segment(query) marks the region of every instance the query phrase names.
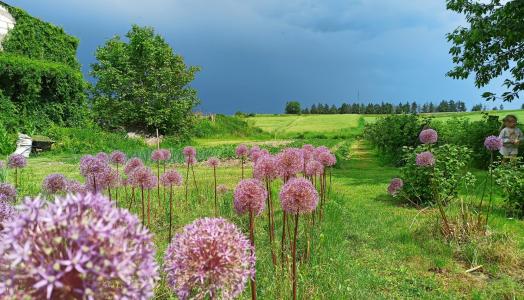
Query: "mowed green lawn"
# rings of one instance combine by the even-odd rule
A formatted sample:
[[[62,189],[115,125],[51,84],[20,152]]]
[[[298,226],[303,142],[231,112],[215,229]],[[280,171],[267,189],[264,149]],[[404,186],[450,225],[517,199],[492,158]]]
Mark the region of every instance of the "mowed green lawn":
[[[351,131],[359,127],[362,115],[354,114],[339,114],[335,115],[259,115],[246,119],[255,126],[260,128],[267,132],[283,134],[288,134],[308,132],[323,133],[332,133],[347,130]]]

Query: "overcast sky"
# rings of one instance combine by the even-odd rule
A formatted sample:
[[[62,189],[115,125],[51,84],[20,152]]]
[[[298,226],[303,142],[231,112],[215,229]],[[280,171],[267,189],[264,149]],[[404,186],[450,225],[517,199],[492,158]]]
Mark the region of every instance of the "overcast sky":
[[[192,85],[198,89],[202,103],[199,109],[206,112],[231,113],[238,111],[265,113],[281,113],[286,100],[298,100],[306,105],[321,102],[338,105],[343,102],[415,101],[420,102],[448,99],[463,100],[470,105],[484,102],[480,96],[484,91],[500,91],[501,80],[482,90],[477,90],[471,80],[454,80],[444,75],[452,66],[445,35],[464,22],[462,17],[445,10],[445,0],[326,0],[322,1],[302,0],[96,0],[30,0],[20,1],[6,0],[12,5],[21,7],[33,15],[61,26],[69,33],[80,38],[79,57],[86,75],[97,47],[116,34],[124,35],[134,23],[154,27],[189,64],[201,66],[202,70]],[[522,103],[504,104],[506,108],[517,107]]]

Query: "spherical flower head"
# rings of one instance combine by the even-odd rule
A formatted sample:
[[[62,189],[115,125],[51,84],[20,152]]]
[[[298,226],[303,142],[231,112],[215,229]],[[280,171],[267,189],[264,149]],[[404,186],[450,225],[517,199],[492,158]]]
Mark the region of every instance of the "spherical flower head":
[[[81,158],[80,163],[80,168],[81,174],[85,177],[95,176],[103,171],[107,166],[107,161],[105,161],[96,157],[90,155],[86,155]]]
[[[255,160],[253,158],[253,155],[255,155],[261,150],[259,146],[258,145],[254,145],[249,151],[249,157],[251,160]]]
[[[87,191],[87,189],[85,185],[76,180],[67,180],[66,187],[66,192],[69,193],[77,194],[80,193],[86,193]]]
[[[314,159],[318,160],[320,154],[323,153],[331,153],[331,150],[328,148],[324,146],[320,146],[316,148],[315,148],[313,152],[313,155]]]
[[[337,160],[335,155],[330,152],[322,152],[318,154],[317,159],[317,160],[325,166],[332,166],[336,164]]]
[[[424,144],[433,144],[437,142],[438,138],[438,132],[433,129],[424,129],[426,130],[422,130],[419,135],[419,140]]]
[[[267,191],[259,180],[255,179],[243,179],[236,187],[234,193],[234,206],[237,213],[241,215],[247,213],[252,212],[256,215],[261,214],[265,207],[265,203],[267,196]]]
[[[390,183],[387,190],[390,195],[396,195],[402,188],[404,184],[402,179],[398,178],[393,178]]]
[[[310,181],[303,178],[291,178],[282,188],[280,194],[281,205],[283,210],[288,213],[294,214],[299,213],[306,213],[311,212],[316,209],[319,199],[318,192]]]
[[[124,173],[127,175],[130,175],[135,169],[140,168],[144,166],[143,161],[138,158],[134,157],[136,158],[131,158],[127,163],[124,169]]]
[[[251,153],[251,157],[250,157],[253,163],[256,164],[260,158],[270,155],[267,149],[261,149],[257,151]]]
[[[113,169],[110,167],[106,167],[104,171],[97,177],[97,184],[99,184],[104,188],[114,188],[119,186],[120,182],[120,177],[118,173],[115,169]]]
[[[151,159],[158,162],[161,161],[166,161],[170,159],[171,157],[171,153],[169,150],[165,149],[160,149],[153,151],[151,155]]]
[[[434,165],[436,161],[434,156],[431,152],[427,151],[417,154],[416,159],[416,165],[423,167],[429,167]]]
[[[163,186],[167,187],[176,186],[180,186],[182,183],[182,176],[175,170],[165,172],[161,177],[160,180]]]
[[[50,194],[54,194],[66,191],[67,183],[66,177],[62,174],[49,174],[44,180],[42,185],[42,189],[47,193]]]
[[[196,156],[186,156],[185,159],[186,164],[191,165],[193,165],[197,163],[197,159]]]
[[[218,167],[220,163],[219,159],[215,157],[210,157],[207,162],[207,163],[209,167],[214,168]]]
[[[305,162],[307,162],[313,159],[314,155],[314,148],[313,146],[309,144],[304,144],[302,148],[302,154]]]
[[[237,156],[237,157],[242,158],[248,157],[249,151],[248,147],[244,144],[239,144],[241,145],[238,145],[235,151]]]
[[[2,236],[2,232],[3,228],[7,226],[7,223],[14,219],[16,212],[15,208],[10,204],[6,202],[2,201],[0,201],[0,239]],[[0,294],[1,296],[1,292],[0,290]]]
[[[9,202],[15,202],[17,194],[15,187],[8,183],[0,183],[0,201]]]
[[[284,178],[289,178],[296,175],[303,170],[303,158],[301,149],[293,148],[286,148],[281,152],[277,155],[278,165],[278,171],[280,176]]]
[[[306,175],[309,176],[319,176],[323,174],[324,172],[324,165],[318,161],[314,160],[310,160],[306,165]]]
[[[196,149],[194,147],[190,146],[185,146],[183,150],[183,154],[186,158],[189,157],[196,157]]]
[[[165,271],[169,287],[174,291],[180,300],[193,299],[235,299],[244,291],[247,282],[255,273],[255,258],[253,249],[250,242],[235,225],[222,218],[205,218],[199,219],[184,227],[181,233],[176,234],[168,248],[164,260]]]
[[[229,189],[228,189],[226,185],[222,184],[221,184],[217,186],[217,190],[218,194],[221,194],[222,195],[228,192]]]
[[[254,168],[254,177],[260,180],[271,180],[275,179],[278,175],[278,162],[276,158],[270,155],[266,155],[259,158],[256,162]]]
[[[501,138],[492,135],[487,137],[484,142],[484,146],[485,146],[487,150],[492,151],[497,151],[501,149],[503,145],[503,142]]]
[[[24,168],[27,164],[27,160],[23,155],[19,154],[12,154],[8,159],[8,167],[11,168]]]
[[[121,151],[120,151],[116,150],[118,151],[113,151],[110,155],[110,161],[114,164],[121,165],[125,164],[126,160],[127,159],[125,154]]]
[[[19,210],[17,218],[6,226],[0,249],[0,290],[5,296],[22,295],[33,299],[150,299],[153,295],[154,283],[158,276],[152,236],[136,217],[124,209],[117,208],[102,195],[85,194],[70,194],[63,198],[57,198],[52,202],[47,202],[40,199],[26,199]]]
[[[95,157],[100,160],[106,163],[109,163],[110,159],[109,155],[107,153],[103,152],[98,152],[100,153],[97,153]]]
[[[145,189],[149,189],[154,188],[157,184],[157,178],[149,168],[145,167],[140,167],[134,171],[130,174],[131,184],[136,187],[140,187]]]

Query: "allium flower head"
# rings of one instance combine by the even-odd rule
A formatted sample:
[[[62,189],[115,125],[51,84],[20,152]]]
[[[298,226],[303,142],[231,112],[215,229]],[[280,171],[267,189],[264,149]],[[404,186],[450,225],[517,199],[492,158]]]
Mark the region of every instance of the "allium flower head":
[[[241,145],[238,145],[235,151],[237,156],[237,157],[244,158],[248,156],[249,152],[249,151],[248,147],[244,144],[239,144]]]
[[[393,178],[390,183],[387,190],[390,195],[396,195],[402,188],[404,184],[402,179],[398,178]]]
[[[307,162],[313,159],[314,153],[315,148],[311,145],[310,144],[306,144],[302,146],[302,154],[305,162]]]
[[[222,195],[226,193],[227,193],[228,189],[229,190],[226,185],[222,184],[221,184],[217,186],[217,192]]]
[[[98,179],[97,183],[98,183],[104,188],[114,188],[119,186],[120,182],[120,176],[115,169],[114,169],[110,167],[106,167],[104,171],[98,176]]]
[[[286,148],[281,152],[277,155],[278,165],[278,171],[280,176],[284,178],[289,178],[296,175],[303,170],[303,158],[301,149],[293,148]]]
[[[337,160],[335,155],[330,152],[320,152],[317,157],[317,160],[325,166],[332,166],[336,164]]]
[[[264,210],[265,206],[265,201],[267,197],[267,191],[259,180],[255,179],[243,179],[236,187],[234,193],[234,206],[237,213],[242,215],[251,211],[256,215],[259,215]]]
[[[176,186],[180,186],[182,183],[182,176],[175,170],[165,172],[161,177],[160,180],[163,185],[163,186],[167,187]]]
[[[249,151],[249,157],[252,161],[256,160],[253,158],[253,155],[257,155],[260,150],[261,150],[259,146],[258,145],[254,145]]]
[[[319,198],[318,193],[315,188],[310,181],[303,178],[291,178],[282,188],[280,194],[281,205],[283,210],[289,213],[295,214],[298,213],[307,213],[313,211],[316,207],[318,203]]]
[[[324,165],[318,161],[314,160],[310,160],[306,165],[306,175],[309,176],[318,176],[323,174],[324,172]]]
[[[492,151],[497,151],[501,149],[503,145],[503,142],[501,138],[492,135],[487,137],[484,142],[484,146],[485,146],[487,150]]]
[[[157,178],[149,168],[145,167],[141,167],[139,168],[138,168],[130,174],[130,178],[132,186],[148,189],[154,188],[157,184]]]
[[[425,129],[420,132],[419,137],[420,141],[424,144],[433,144],[437,142],[438,138],[438,132],[433,129]]]
[[[118,151],[113,151],[110,155],[110,161],[114,164],[122,165],[125,164],[126,160],[126,155],[121,151],[116,150]]]
[[[143,161],[138,158],[131,158],[127,163],[124,169],[124,173],[127,175],[130,175],[135,169],[140,168],[144,166]]]
[[[197,163],[197,159],[196,156],[186,156],[185,159],[186,164],[191,165],[193,165]]]
[[[110,159],[109,155],[107,153],[103,152],[98,152],[100,153],[97,153],[95,157],[98,159],[107,163],[109,163]]]
[[[189,157],[195,157],[196,155],[196,149],[194,147],[190,146],[185,146],[183,150],[183,154],[186,158]]]
[[[0,201],[9,202],[14,202],[16,199],[17,192],[15,188],[11,184],[7,183],[0,183]]]
[[[160,149],[153,151],[151,155],[151,159],[154,161],[166,161],[170,159],[171,157],[171,152],[167,149]]]
[[[46,192],[50,194],[54,194],[66,191],[67,181],[64,175],[60,174],[49,174],[44,180],[42,185],[42,189]]]
[[[260,149],[260,150],[252,152],[250,157],[253,163],[256,164],[258,160],[262,157],[270,155],[268,151],[269,150],[264,149]]]
[[[70,194],[63,198],[58,198],[53,202],[46,202],[39,199],[26,199],[19,211],[19,215],[14,221],[7,224],[3,241],[0,246],[0,291],[4,296],[17,298],[20,294],[32,299],[150,299],[153,295],[154,282],[158,276],[152,237],[146,228],[142,226],[137,218],[126,210],[117,208],[102,195],[83,194],[75,195]]]
[[[86,193],[87,191],[87,189],[85,185],[76,180],[67,180],[66,187],[66,192],[69,193],[77,194],[80,193]]]
[[[8,167],[11,168],[24,168],[27,164],[27,160],[23,155],[19,154],[12,154],[8,159]]]
[[[260,180],[272,180],[278,177],[278,162],[276,158],[268,154],[260,157],[256,162],[254,168],[254,177]]]
[[[2,236],[2,231],[4,227],[6,227],[8,222],[9,222],[15,217],[16,213],[16,211],[14,207],[10,204],[6,202],[2,201],[0,201],[0,240]],[[0,289],[0,296],[2,294]]]
[[[219,159],[215,157],[210,157],[207,162],[207,163],[209,167],[214,168],[218,167],[220,163]]]
[[[184,227],[183,231],[175,236],[168,248],[164,260],[168,284],[181,300],[192,299],[233,299],[238,297],[244,289],[248,280],[255,274],[255,259],[250,242],[235,225],[222,218],[205,218],[199,219]]]
[[[427,151],[425,152],[424,152],[417,154],[416,159],[416,165],[420,166],[425,167],[433,166],[435,163],[435,158],[433,154],[431,152]]]
[[[316,148],[315,148],[313,152],[314,159],[316,159],[318,160],[320,154],[323,153],[331,153],[331,150],[328,148],[324,146],[320,146]]]
[[[96,157],[94,157],[90,155],[86,155],[81,158],[80,163],[80,168],[81,174],[85,177],[95,176],[103,171],[104,171],[107,166],[107,162],[103,160]]]

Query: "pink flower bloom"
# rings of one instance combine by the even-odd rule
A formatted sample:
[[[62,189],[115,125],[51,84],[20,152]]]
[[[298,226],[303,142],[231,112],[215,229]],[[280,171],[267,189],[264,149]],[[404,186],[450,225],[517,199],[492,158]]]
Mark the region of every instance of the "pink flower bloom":
[[[66,184],[66,189],[67,193],[71,193],[75,194],[82,193],[86,193],[87,191],[87,190],[86,186],[82,184],[78,181],[74,180],[68,180]]]
[[[138,158],[131,158],[127,163],[124,169],[124,173],[129,176],[135,169],[140,168],[144,166],[143,162]]]
[[[401,178],[393,178],[390,183],[387,190],[390,195],[396,195],[402,188],[404,184]]]
[[[44,180],[42,185],[42,189],[46,192],[50,194],[54,194],[66,191],[67,181],[64,175],[60,174],[49,174]]]
[[[110,156],[110,161],[114,164],[121,165],[125,164],[126,160],[126,156],[123,152],[119,151],[113,151]]]
[[[329,152],[322,152],[318,154],[317,159],[317,160],[325,166],[331,166],[335,165],[337,160],[336,157],[336,156]]]
[[[27,160],[23,155],[19,154],[12,154],[8,159],[8,167],[11,168],[24,168],[27,164]]]
[[[484,144],[484,146],[490,151],[497,151],[501,149],[503,145],[503,143],[502,139],[496,136],[489,136],[485,139]]]
[[[119,186],[120,184],[120,177],[116,170],[111,168],[112,167],[107,167],[100,175],[97,180],[99,180],[97,182],[104,188],[114,188]]]
[[[16,216],[16,211],[14,207],[10,204],[6,202],[2,201],[0,201],[0,240],[2,237],[2,231],[5,226]],[[1,291],[0,294],[1,296]]]
[[[261,214],[265,207],[265,201],[267,197],[267,192],[260,181],[256,179],[245,179],[240,182],[235,189],[234,194],[234,206],[237,213],[241,215],[247,213],[251,211],[256,215]]]
[[[259,158],[258,159],[255,164],[254,171],[254,177],[260,180],[271,180],[275,179],[278,175],[278,162],[276,158],[268,154]]]
[[[167,149],[159,149],[152,152],[151,159],[154,161],[166,161],[170,159],[171,157],[171,152]]]
[[[110,159],[108,154],[104,152],[100,152],[98,153],[97,153],[95,157],[100,160],[106,162],[104,163],[109,163],[109,161]]]
[[[197,163],[197,161],[196,156],[189,156],[185,157],[186,164],[191,165],[193,165]]]
[[[103,171],[104,171],[107,166],[107,162],[103,160],[97,158],[90,155],[86,155],[81,158],[80,165],[80,169],[81,173],[85,178],[95,176]]]
[[[284,179],[289,178],[294,176],[303,170],[303,158],[301,149],[293,148],[286,148],[281,152],[277,155],[279,176],[283,177]]]
[[[249,150],[247,146],[243,144],[239,144],[241,145],[238,145],[235,152],[236,152],[237,157],[244,158],[248,156]]]
[[[255,274],[255,259],[250,242],[235,225],[224,219],[218,218],[213,219],[205,218],[199,219],[184,227],[183,231],[175,236],[168,248],[164,259],[168,285],[177,295],[180,300],[193,299],[235,299],[244,291],[247,281]]]
[[[152,235],[140,223],[136,217],[124,209],[118,209],[102,195],[69,195],[63,198],[58,198],[51,202],[27,198],[20,208],[19,217],[6,225],[0,246],[0,292],[4,298],[17,299],[22,294],[30,298],[47,299],[148,299],[153,298],[153,291],[158,274]]]
[[[323,174],[324,172],[324,165],[321,163],[315,160],[310,160],[306,165],[306,175],[309,176],[319,176]]]
[[[420,166],[425,167],[433,166],[435,163],[435,158],[433,154],[431,152],[427,151],[425,152],[424,152],[417,154],[416,159],[416,165]]]
[[[151,189],[157,186],[157,178],[149,168],[145,167],[140,167],[136,169],[130,174],[130,176],[131,184],[136,187],[138,187],[146,189]]]
[[[261,150],[259,146],[258,145],[254,145],[249,151],[249,157],[252,161],[256,160],[253,158],[253,155],[258,155],[258,152]]]
[[[166,187],[175,186],[180,186],[182,183],[182,176],[175,170],[170,170],[172,171],[168,171],[162,175],[160,179],[162,184]]]
[[[330,149],[324,146],[320,146],[316,148],[315,148],[313,152],[313,157],[318,160],[319,155],[322,153],[331,153]]]
[[[215,157],[210,157],[207,162],[209,167],[214,168],[218,167],[220,163],[219,159]]]
[[[186,146],[183,150],[183,154],[186,158],[189,157],[195,157],[196,155],[196,150],[195,148],[190,146]]]
[[[438,132],[433,129],[425,129],[420,132],[419,137],[420,141],[424,144],[433,144],[437,142],[438,138]]]
[[[303,178],[291,178],[282,188],[280,195],[282,209],[287,212],[292,214],[301,213],[305,213],[312,212],[316,207],[318,203],[319,197],[317,192],[315,188],[310,181]]]
[[[7,183],[0,183],[0,201],[9,202],[13,202],[16,200],[17,192],[15,188],[11,184]]]

